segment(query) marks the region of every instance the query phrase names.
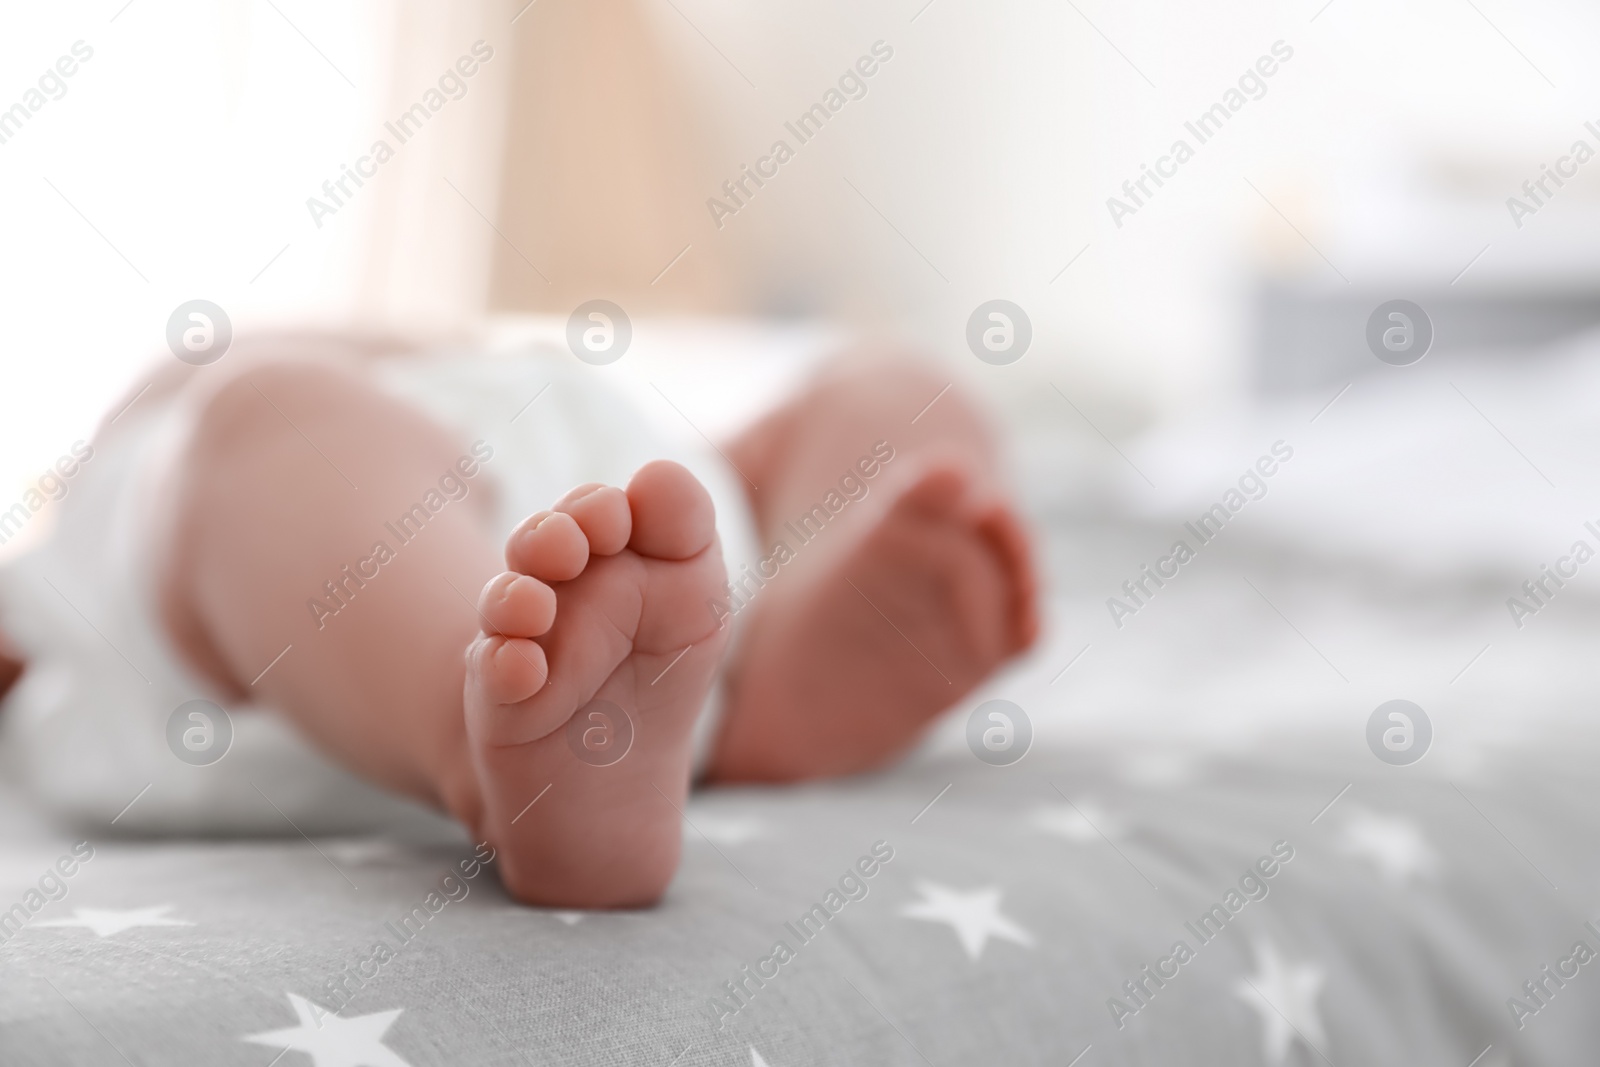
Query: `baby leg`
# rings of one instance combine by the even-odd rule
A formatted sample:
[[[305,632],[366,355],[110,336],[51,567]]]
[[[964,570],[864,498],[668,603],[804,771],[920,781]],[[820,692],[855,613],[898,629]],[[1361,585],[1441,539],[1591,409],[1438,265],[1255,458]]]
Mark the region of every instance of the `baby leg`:
[[[679,857],[679,813],[688,786],[690,729],[720,662],[725,636],[706,604],[725,580],[709,496],[685,469],[666,462],[647,465],[626,489],[582,486],[520,526],[503,548],[492,543],[479,508],[487,490],[441,506],[414,534],[401,520],[460,460],[468,445],[351,373],[278,363],[238,376],[208,397],[172,484],[173,528],[162,569],[164,613],[187,658],[226,691],[270,704],[339,761],[381,784],[442,807],[495,847],[508,890],[524,901],[572,906],[623,906],[650,903],[664,890]],[[611,766],[584,760],[568,741],[568,719],[601,701],[629,717],[636,735],[626,756]],[[340,603],[332,615],[310,603]]]
[[[369,386],[354,370],[279,361],[240,371],[205,398],[167,488],[171,521],[158,571],[162,614],[183,655],[227,695],[265,704],[289,716],[302,733],[347,766],[381,785],[459,814],[470,813],[476,801],[461,721],[462,652],[478,630],[474,604],[479,588],[496,572],[498,555],[482,511],[489,498],[480,478],[467,496],[426,517],[397,525],[469,448],[421,413]]]
[[[784,543],[794,554],[751,600],[749,626],[730,671],[731,702],[711,766],[711,777],[726,780],[786,780],[859,771],[878,765],[912,745],[929,721],[1033,641],[1037,631],[1036,582],[1023,526],[1002,490],[993,440],[978,409],[957,386],[921,362],[865,355],[837,362],[799,395],[731,445],[731,457],[760,487],[751,494],[766,544]],[[832,491],[834,503],[858,496],[832,514],[816,508]]]

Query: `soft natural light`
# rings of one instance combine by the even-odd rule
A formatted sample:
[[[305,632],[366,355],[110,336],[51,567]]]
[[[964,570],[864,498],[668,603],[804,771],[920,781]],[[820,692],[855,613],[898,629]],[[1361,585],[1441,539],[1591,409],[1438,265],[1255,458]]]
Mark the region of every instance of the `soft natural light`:
[[[118,3],[14,6],[0,16],[1,98],[8,106],[79,42],[84,60],[54,98],[0,146],[0,194],[8,205],[0,273],[6,311],[5,384],[0,396],[0,488],[12,499],[75,440],[84,439],[146,361],[171,358],[163,342],[167,317],[183,301],[205,297],[227,308],[237,330],[287,317],[333,316],[345,310],[360,219],[344,215],[317,231],[303,203],[363,142],[375,80],[376,42],[361,31],[369,16],[361,5],[302,5],[295,22],[336,54],[321,58],[270,3]]]

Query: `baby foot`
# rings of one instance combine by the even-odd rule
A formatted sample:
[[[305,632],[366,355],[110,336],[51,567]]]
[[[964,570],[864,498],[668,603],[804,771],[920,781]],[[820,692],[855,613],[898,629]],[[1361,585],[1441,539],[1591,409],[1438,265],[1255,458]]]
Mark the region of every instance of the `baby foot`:
[[[512,896],[529,904],[594,908],[643,906],[658,900],[677,866],[681,838],[680,815],[689,780],[691,730],[714,678],[727,637],[706,605],[727,582],[710,497],[686,468],[660,460],[638,470],[626,490],[593,484],[580,487],[522,523],[506,542],[507,571],[488,582],[478,603],[484,631],[468,648],[464,703],[468,739],[481,796],[477,831],[494,846],[502,879]]]
[[[960,699],[1004,661],[1029,646],[1037,635],[1036,585],[1025,535],[1017,517],[1002,500],[982,495],[965,467],[940,461],[915,472],[871,528],[844,550],[819,557],[819,566],[782,573],[763,590],[740,648],[728,710],[709,772],[719,780],[787,780],[851,773],[874,767],[908,748],[934,716]]]

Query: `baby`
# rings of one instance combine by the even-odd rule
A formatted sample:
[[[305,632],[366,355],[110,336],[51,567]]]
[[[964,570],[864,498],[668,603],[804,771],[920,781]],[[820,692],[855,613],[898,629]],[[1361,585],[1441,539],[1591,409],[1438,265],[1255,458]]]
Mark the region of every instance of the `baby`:
[[[662,895],[679,861],[681,811],[691,782],[792,781],[870,770],[908,749],[929,721],[1035,640],[1036,585],[1024,530],[999,485],[994,444],[974,405],[923,364],[864,354],[832,363],[795,396],[720,447],[670,440],[565,353],[427,357],[380,338],[282,337],[240,341],[214,366],[171,366],[154,375],[100,427],[46,545],[5,570],[0,587],[0,687],[20,679],[6,705],[5,742],[33,764],[39,795],[59,800],[72,773],[126,774],[126,795],[158,776],[138,764],[158,747],[166,765],[168,716],[185,699],[208,698],[236,709],[237,749],[261,734],[247,720],[274,719],[365,780],[443,810],[494,849],[507,891],[527,904],[594,908],[647,906]],[[207,826],[197,793],[194,827]]]

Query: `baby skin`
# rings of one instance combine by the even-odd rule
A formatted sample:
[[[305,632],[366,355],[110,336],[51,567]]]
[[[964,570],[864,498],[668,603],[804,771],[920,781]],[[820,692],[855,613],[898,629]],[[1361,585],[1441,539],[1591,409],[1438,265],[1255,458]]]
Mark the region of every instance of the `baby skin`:
[[[740,613],[743,632],[730,656],[731,624],[709,605],[726,601],[727,578],[710,495],[684,467],[663,460],[644,465],[625,486],[581,485],[521,523],[501,547],[488,540],[486,516],[467,506],[443,511],[356,606],[254,683],[246,681],[281,649],[304,608],[280,591],[317,587],[374,525],[461,451],[448,432],[346,369],[271,361],[239,371],[200,398],[189,444],[172,472],[159,575],[163,618],[182,654],[226,694],[272,705],[338,761],[381,785],[443,808],[496,850],[502,881],[516,900],[543,906],[607,908],[649,906],[666,890],[679,860],[681,813],[690,784],[692,730],[715,680],[724,679],[725,708],[706,773],[709,781],[791,781],[871,770],[909,749],[932,719],[1036,638],[1036,586],[1024,531],[998,484],[991,440],[974,407],[918,364],[886,358],[838,365],[723,450],[745,476],[765,545],[783,538],[783,522],[806,512],[879,441],[894,453],[863,498],[853,503]],[[620,758],[593,758],[592,738],[619,746]]]
[[[588,906],[648,904],[661,893],[677,864],[681,805],[689,773],[691,730],[716,674],[730,633],[706,607],[726,582],[710,496],[685,468],[662,460],[641,468],[626,488],[584,485],[521,524],[505,545],[508,568],[485,586],[477,604],[484,631],[467,648],[463,706],[472,763],[480,791],[476,831],[496,847],[503,881],[514,895],[528,902]],[[579,730],[601,731],[600,744],[631,744],[618,761],[597,765],[579,758],[584,742],[569,743],[568,726],[577,713]],[[601,708],[593,726],[582,715],[585,708]]]

